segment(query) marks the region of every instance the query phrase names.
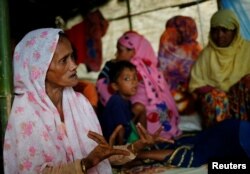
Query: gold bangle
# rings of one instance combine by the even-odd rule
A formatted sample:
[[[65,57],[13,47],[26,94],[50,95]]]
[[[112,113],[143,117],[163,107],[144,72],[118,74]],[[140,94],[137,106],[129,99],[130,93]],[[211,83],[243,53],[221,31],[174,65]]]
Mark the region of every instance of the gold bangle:
[[[84,163],[85,162],[83,158],[80,163],[81,165],[82,172],[85,174],[87,173],[87,171],[86,167]]]

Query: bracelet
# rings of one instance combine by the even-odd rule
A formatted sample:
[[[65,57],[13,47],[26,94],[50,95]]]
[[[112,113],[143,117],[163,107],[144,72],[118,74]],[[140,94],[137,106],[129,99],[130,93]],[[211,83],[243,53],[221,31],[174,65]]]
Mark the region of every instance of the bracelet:
[[[87,173],[87,171],[86,167],[84,163],[85,162],[83,158],[80,163],[81,165],[82,172],[85,174]]]
[[[131,150],[132,152],[136,157],[137,153],[135,150],[133,142],[131,145]]]

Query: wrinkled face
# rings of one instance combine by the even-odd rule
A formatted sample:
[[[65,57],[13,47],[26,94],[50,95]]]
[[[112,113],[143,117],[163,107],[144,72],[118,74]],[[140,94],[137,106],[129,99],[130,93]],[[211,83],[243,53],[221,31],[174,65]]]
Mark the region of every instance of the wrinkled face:
[[[55,87],[70,87],[75,86],[78,82],[78,78],[76,72],[77,64],[76,66],[73,50],[71,44],[67,38],[63,37],[60,36],[60,38],[58,44],[51,62],[47,72],[46,79],[46,85],[51,85]]]
[[[132,96],[136,94],[137,90],[138,83],[137,74],[136,70],[134,69],[125,68],[121,73],[119,77],[116,82],[111,84],[113,88],[115,91],[119,91],[120,94],[123,98],[128,99]]]
[[[129,61],[134,55],[135,54],[135,50],[133,49],[129,49],[119,44],[117,46],[116,59],[119,60],[125,60]]]
[[[217,45],[219,47],[228,47],[230,45],[234,38],[236,31],[234,30],[229,30],[225,28],[221,27],[214,27],[213,29],[212,27],[210,32],[211,38],[215,45]]]

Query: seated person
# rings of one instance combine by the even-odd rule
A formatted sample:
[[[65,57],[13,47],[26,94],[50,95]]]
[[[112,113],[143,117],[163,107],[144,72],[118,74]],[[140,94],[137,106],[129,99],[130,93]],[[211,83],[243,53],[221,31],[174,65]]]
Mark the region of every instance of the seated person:
[[[164,78],[162,73],[158,70],[157,65],[158,61],[153,49],[149,41],[143,36],[133,31],[128,31],[123,34],[118,40],[117,45],[117,52],[116,54],[117,58],[106,63],[106,64],[98,79],[97,84],[97,90],[99,94],[100,101],[105,105],[109,99],[112,93],[109,89],[108,84],[109,78],[107,73],[112,66],[115,61],[124,60],[128,60],[133,63],[136,67],[138,74],[138,79],[139,81],[137,90],[136,95],[132,96],[130,100],[132,101],[132,109],[134,116],[140,120],[142,119],[141,123],[146,122],[147,130],[152,133],[159,129],[162,125],[164,129],[161,133],[161,135],[167,138],[175,137],[181,134],[181,132],[178,127],[179,123],[179,116],[175,102],[170,92],[169,87]]]
[[[110,70],[117,61],[123,60],[130,61],[130,60],[134,55],[135,54],[135,50],[117,45],[117,49],[116,58],[106,62],[98,77],[96,85],[99,98],[98,107],[98,114],[102,114],[103,110],[103,108],[106,104],[110,97],[114,92],[110,85],[109,84],[109,72]],[[144,105],[138,102],[132,104],[133,119],[135,123],[140,122],[146,129],[147,125],[146,114],[146,110]]]
[[[133,120],[132,106],[131,104],[130,97],[136,94],[138,84],[136,67],[128,61],[117,61],[114,65],[110,71],[110,82],[109,82],[112,88],[115,92],[110,98],[104,108],[103,113],[99,118],[102,128],[104,137],[108,140],[114,130],[118,125],[122,125],[122,130],[119,131],[118,137],[117,144],[122,144],[131,143],[139,138],[135,128]]]
[[[136,67],[128,61],[121,61],[116,62],[110,71],[110,76],[109,74],[111,86],[115,92],[110,98],[104,108],[103,114],[99,117],[100,123],[102,127],[103,133],[106,140],[110,140],[112,134],[116,129],[119,125],[121,127],[118,133],[117,132],[117,137],[114,143],[118,145],[129,144],[133,143],[136,150],[140,159],[146,159],[149,157],[141,154],[143,154],[143,149],[139,139],[140,131],[144,130],[144,132],[147,131],[142,128],[140,128],[139,134],[132,120],[132,111],[130,97],[136,94],[138,83]],[[156,143],[163,142],[172,142],[171,140],[159,137],[157,142],[156,139],[153,145],[152,142],[149,146],[155,145]],[[158,156],[156,150],[151,151],[146,153],[154,159]],[[161,126],[153,136],[159,136],[158,134],[163,130]],[[169,154],[169,149],[165,151]]]
[[[177,105],[178,111],[181,115],[187,116],[196,114],[195,100],[192,94],[188,90],[188,86],[190,75],[191,68],[198,56],[202,48],[201,44],[197,41],[198,35],[197,27],[194,19],[188,16],[177,15],[169,19],[166,23],[165,29],[161,36],[160,41],[158,53],[159,65],[159,69],[163,71],[164,77],[170,86],[170,90],[174,98]]]
[[[197,95],[200,105],[200,110],[202,117],[204,129],[205,128],[229,118],[235,118],[243,120],[249,120],[250,116],[250,95],[249,91],[250,87],[250,42],[246,40],[244,40],[240,33],[240,26],[239,21],[235,14],[230,10],[219,10],[211,17],[211,26],[209,36],[209,43],[202,51],[192,68],[191,73],[191,79],[189,85],[189,89]]]
[[[13,61],[14,75],[14,90],[15,94],[14,99],[5,133],[3,149],[4,167],[4,173],[8,174],[21,173],[70,173],[74,174],[93,173],[102,173],[109,174],[113,172],[107,158],[113,155],[128,155],[127,151],[116,149],[109,145],[102,135],[99,122],[93,108],[85,97],[79,93],[75,92],[72,87],[78,83],[78,78],[75,71],[77,67],[71,43],[60,29],[44,28],[32,31],[26,34],[22,40],[17,45],[15,49]]]

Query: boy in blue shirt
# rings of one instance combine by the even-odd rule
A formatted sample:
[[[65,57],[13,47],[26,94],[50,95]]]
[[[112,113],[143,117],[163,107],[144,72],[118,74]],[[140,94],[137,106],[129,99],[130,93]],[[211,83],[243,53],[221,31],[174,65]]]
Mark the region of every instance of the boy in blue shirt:
[[[116,140],[116,144],[122,144],[131,143],[138,139],[138,135],[135,128],[133,120],[132,106],[130,101],[130,97],[136,94],[138,82],[136,68],[133,64],[128,61],[117,61],[110,71],[110,84],[112,88],[115,92],[111,97],[107,103],[102,114],[99,118],[103,131],[104,136],[108,141],[110,136],[114,130],[118,125],[122,125],[122,129],[119,132]]]

